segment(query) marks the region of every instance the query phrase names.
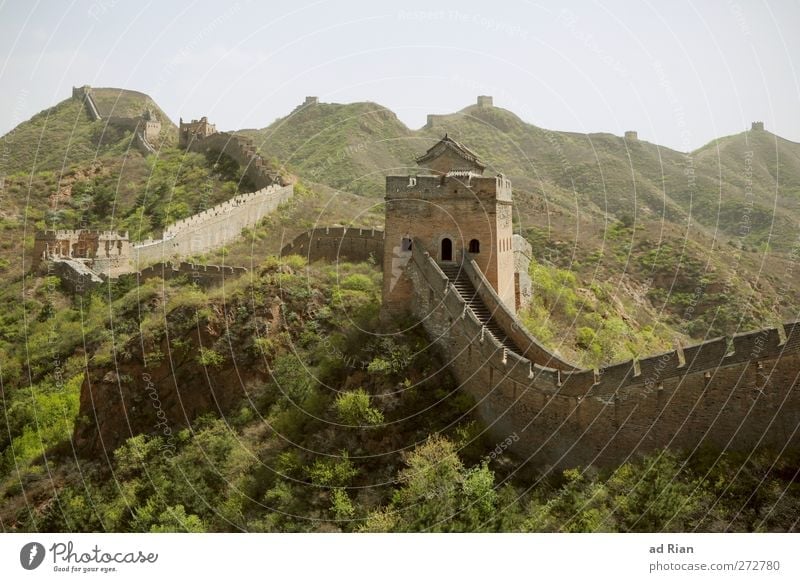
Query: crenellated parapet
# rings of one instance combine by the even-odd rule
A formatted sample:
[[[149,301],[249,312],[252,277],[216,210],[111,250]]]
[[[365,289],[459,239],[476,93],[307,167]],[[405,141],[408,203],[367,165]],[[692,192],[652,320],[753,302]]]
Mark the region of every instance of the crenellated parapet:
[[[372,260],[380,266],[384,245],[384,234],[383,230],[351,227],[324,227],[310,230],[300,234],[290,243],[284,246],[281,251],[281,256],[292,255],[298,255],[306,257],[309,262],[323,261],[332,262],[342,261],[361,262]]]
[[[255,227],[261,219],[291,199],[293,192],[293,185],[283,186],[273,185],[252,193],[241,195],[194,215],[176,222],[167,227],[161,239],[143,241],[132,248],[132,256],[133,269],[137,271],[154,262],[179,261],[190,257],[207,253],[223,246],[240,237],[243,229]]]
[[[154,278],[159,278],[166,280],[182,277],[203,287],[208,287],[222,282],[226,279],[236,278],[248,272],[247,268],[234,266],[209,264],[205,265],[188,262],[165,262],[154,264],[144,268],[135,274],[138,283]]]
[[[251,138],[236,134],[225,132],[217,132],[215,127],[204,117],[199,122],[194,121],[189,124],[181,123],[180,133],[181,139],[181,145],[190,151],[206,154],[224,154],[235,160],[241,167],[245,176],[259,189],[274,185],[286,185],[280,174],[270,168],[268,164],[258,152],[257,147]]]
[[[157,140],[162,128],[161,122],[148,107],[141,115],[132,117],[116,116],[108,115],[103,117],[94,98],[92,88],[87,85],[72,88],[72,98],[83,102],[86,108],[87,113],[92,121],[102,120],[109,126],[133,132],[134,144],[146,155],[157,152],[153,142]],[[143,98],[147,97],[143,94],[139,94]]]
[[[476,399],[478,413],[496,439],[517,435],[514,450],[522,458],[540,466],[560,468],[586,464],[615,465],[638,455],[665,448],[692,450],[701,447],[729,450],[751,451],[755,446],[800,446],[800,392],[796,387],[800,365],[800,322],[787,324],[780,329],[767,329],[712,340],[694,346],[596,370],[567,368],[563,360],[523,336],[512,313],[502,314],[504,304],[485,293],[482,298],[495,319],[520,348],[518,353],[505,347],[482,324],[431,255],[416,240],[406,271],[414,289],[410,304],[464,390]],[[472,268],[470,275],[475,284],[490,289]]]

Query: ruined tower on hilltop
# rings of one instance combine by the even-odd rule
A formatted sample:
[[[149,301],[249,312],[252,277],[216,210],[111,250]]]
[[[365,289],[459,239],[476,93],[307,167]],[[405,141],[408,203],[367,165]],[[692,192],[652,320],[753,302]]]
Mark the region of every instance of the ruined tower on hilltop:
[[[404,269],[410,258],[414,239],[418,239],[441,266],[455,266],[468,259],[473,259],[501,299],[513,312],[516,308],[515,289],[514,244],[512,228],[512,191],[510,181],[502,175],[484,176],[485,164],[469,149],[446,135],[415,161],[422,169],[415,175],[386,177],[386,191],[383,302],[385,312],[407,311],[413,293],[411,281],[405,276]]]
[[[182,117],[179,121],[179,145],[186,148],[195,138],[204,138],[214,134],[217,132],[215,125],[208,122],[208,118],[204,116],[199,120],[193,120],[190,122],[183,122]]]

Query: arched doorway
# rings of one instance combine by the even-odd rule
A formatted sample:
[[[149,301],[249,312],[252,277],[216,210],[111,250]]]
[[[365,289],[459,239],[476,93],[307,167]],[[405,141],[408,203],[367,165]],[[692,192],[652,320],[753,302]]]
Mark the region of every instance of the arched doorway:
[[[453,261],[452,243],[451,239],[447,238],[443,238],[441,242],[441,261]]]
[[[479,240],[475,239],[472,239],[469,243],[468,250],[469,248],[468,252],[472,254],[479,254],[480,252],[480,244]]]

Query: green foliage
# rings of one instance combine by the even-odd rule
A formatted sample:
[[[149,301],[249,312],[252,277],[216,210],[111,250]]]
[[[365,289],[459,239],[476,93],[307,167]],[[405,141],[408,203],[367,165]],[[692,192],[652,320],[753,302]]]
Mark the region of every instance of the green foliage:
[[[318,459],[311,466],[306,469],[306,473],[312,484],[319,487],[334,487],[339,488],[347,486],[353,478],[357,475],[358,471],[353,465],[349,458],[347,451],[342,451],[341,458]]]
[[[271,371],[272,378],[280,391],[286,400],[296,403],[300,403],[312,394],[314,384],[314,380],[304,363],[295,354],[285,354],[276,358]]]
[[[599,477],[589,478],[586,473],[575,469],[564,471],[564,481],[559,489],[543,501],[535,498],[531,503],[523,527],[526,531],[557,531],[580,532],[621,531],[632,532],[687,531],[704,518],[705,513],[714,500],[704,480],[696,478],[681,465],[673,454],[660,452],[637,463],[627,463],[618,468],[605,480]]]
[[[529,267],[533,285],[533,298],[530,304],[520,315],[527,328],[541,341],[555,351],[573,341],[576,348],[574,356],[582,364],[591,367],[596,367],[648,353],[657,353],[670,347],[670,337],[666,330],[649,326],[635,327],[632,321],[619,312],[619,305],[610,287],[606,284],[593,283],[589,288],[579,288],[575,273],[533,261]]]
[[[343,279],[341,283],[342,288],[350,290],[361,291],[369,291],[373,289],[373,284],[371,278],[366,275],[358,273],[354,273]]]
[[[535,499],[530,505],[529,514],[522,527],[525,531],[597,532],[606,530],[610,513],[608,495],[605,485],[601,482],[590,480],[580,471],[573,469],[564,472],[565,484],[542,504]]]
[[[201,519],[195,515],[187,515],[182,505],[166,508],[159,516],[155,522],[150,528],[150,532],[155,533],[204,533],[206,529]]]
[[[334,489],[331,494],[331,510],[336,520],[348,520],[353,518],[356,512],[356,509],[352,501],[344,489]]]
[[[7,473],[39,457],[49,448],[70,438],[78,410],[79,398],[83,375],[79,374],[69,379],[62,385],[58,384],[43,383],[28,390],[16,393],[5,413],[9,431],[15,435],[3,455],[0,473]]]
[[[406,458],[407,467],[400,472],[399,479],[401,486],[394,494],[390,509],[397,516],[389,523],[378,515],[373,515],[371,520],[380,522],[393,531],[483,531],[492,529],[497,507],[498,495],[495,489],[494,475],[486,463],[467,470],[459,458],[454,445],[449,439],[433,435]],[[369,530],[375,526],[368,522],[364,530]]]
[[[407,344],[395,342],[392,338],[381,338],[374,348],[377,353],[368,366],[369,372],[390,375],[399,375],[404,373],[408,368],[412,359],[412,353]]]
[[[347,425],[354,426],[371,426],[381,424],[384,419],[382,412],[379,410],[370,406],[370,396],[361,388],[354,391],[342,393],[338,395],[334,403],[335,410],[338,417],[341,422]]]
[[[200,347],[197,359],[198,363],[204,367],[219,368],[221,367],[225,360],[224,356],[211,348]]]

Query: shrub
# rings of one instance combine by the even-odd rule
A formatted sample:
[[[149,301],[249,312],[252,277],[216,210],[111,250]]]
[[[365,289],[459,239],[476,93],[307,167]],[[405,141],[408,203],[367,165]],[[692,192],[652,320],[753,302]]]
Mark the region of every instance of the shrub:
[[[344,289],[362,291],[370,291],[373,287],[372,280],[367,275],[355,273],[348,276],[342,280],[341,285]]]
[[[305,367],[304,363],[294,354],[286,354],[276,358],[271,371],[272,376],[280,391],[286,399],[296,402],[301,402],[311,395],[313,388],[313,376]]]
[[[197,359],[199,363],[205,367],[219,368],[224,361],[224,357],[213,349],[201,347]]]
[[[355,468],[350,460],[347,452],[343,450],[341,460],[332,459],[318,460],[305,470],[309,478],[314,485],[324,487],[342,487],[347,486],[352,479],[358,472]]]
[[[348,425],[361,426],[370,426],[380,424],[384,421],[383,413],[379,410],[370,406],[370,396],[362,389],[360,388],[355,391],[338,394],[334,404],[337,415],[340,421]]]
[[[331,510],[334,516],[338,520],[347,520],[352,518],[355,514],[355,508],[352,501],[346,492],[342,489],[334,489],[331,495]]]

